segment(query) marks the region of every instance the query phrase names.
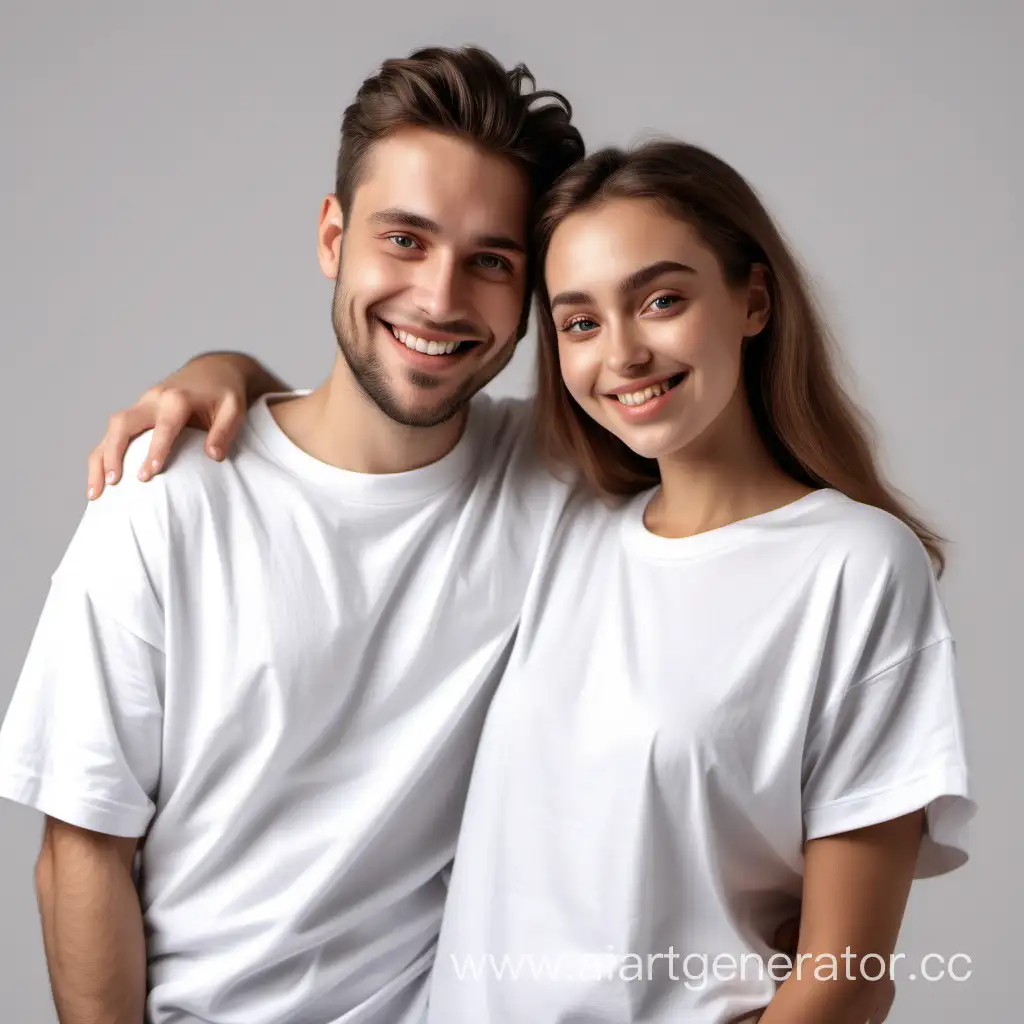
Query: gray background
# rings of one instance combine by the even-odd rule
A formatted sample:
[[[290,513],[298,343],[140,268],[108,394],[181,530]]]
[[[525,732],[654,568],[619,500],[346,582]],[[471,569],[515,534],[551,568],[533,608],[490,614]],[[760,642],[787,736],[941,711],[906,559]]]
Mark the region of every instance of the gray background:
[[[527,61],[543,85],[567,92],[589,144],[636,141],[656,128],[704,144],[731,161],[759,188],[813,274],[846,352],[854,387],[877,421],[890,474],[955,542],[945,592],[959,647],[976,789],[982,804],[972,862],[958,874],[916,886],[900,944],[909,957],[965,952],[974,964],[970,982],[903,982],[892,1021],[1007,1020],[1017,1016],[1020,830],[1019,769],[1021,586],[1018,394],[1024,368],[1019,331],[1022,147],[1024,20],[1020,3],[666,3],[663,9],[635,0],[600,11],[596,2],[480,5],[392,0],[365,3],[56,5],[5,0],[0,21],[0,377],[2,381],[0,710],[7,704],[52,572],[83,509],[85,456],[104,431],[105,417],[198,350],[229,347],[252,350],[295,386],[314,386],[326,373],[335,346],[328,319],[331,289],[315,265],[315,230],[319,199],[330,189],[340,111],[378,61],[429,43],[478,42],[508,62]],[[36,814],[5,803],[0,814],[0,1020],[52,1023],[31,882],[40,824]],[[522,394],[530,387],[532,340],[525,344],[495,390]]]

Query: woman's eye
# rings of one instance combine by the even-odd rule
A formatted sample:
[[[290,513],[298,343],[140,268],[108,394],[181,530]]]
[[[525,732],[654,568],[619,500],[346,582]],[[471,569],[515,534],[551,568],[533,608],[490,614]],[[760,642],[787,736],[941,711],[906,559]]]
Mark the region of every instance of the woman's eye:
[[[389,236],[389,240],[399,248],[408,249],[414,248],[416,245],[415,239],[410,236],[397,234]]]
[[[670,295],[664,295],[655,298],[650,304],[650,308],[659,311],[664,311],[671,308],[680,301],[679,297]]]
[[[565,326],[564,331],[571,333],[584,333],[595,328],[598,325],[593,320],[583,317],[570,322]]]

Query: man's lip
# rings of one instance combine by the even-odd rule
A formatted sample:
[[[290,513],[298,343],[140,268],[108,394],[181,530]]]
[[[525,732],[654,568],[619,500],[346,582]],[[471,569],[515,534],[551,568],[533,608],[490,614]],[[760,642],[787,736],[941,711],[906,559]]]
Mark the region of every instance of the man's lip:
[[[410,347],[394,335],[387,322],[377,318],[378,322],[397,350],[398,358],[410,365],[430,374],[443,375],[453,372],[466,360],[471,358],[476,349],[476,345],[465,345],[457,347],[452,353],[431,355]]]
[[[404,324],[396,321],[378,317],[385,327],[390,329],[399,330],[427,341],[433,341],[443,344],[455,342],[467,342],[475,344],[479,343],[480,339],[463,335],[452,335]]]
[[[666,383],[676,377],[682,376],[690,371],[685,370],[680,370],[670,374],[639,380],[603,393],[610,396],[616,396],[624,394],[631,394],[643,390],[648,387],[658,384]]]

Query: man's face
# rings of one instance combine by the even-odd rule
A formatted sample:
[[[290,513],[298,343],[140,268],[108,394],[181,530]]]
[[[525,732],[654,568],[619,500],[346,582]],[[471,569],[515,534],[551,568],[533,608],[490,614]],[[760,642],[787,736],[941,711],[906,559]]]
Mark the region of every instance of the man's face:
[[[370,151],[345,222],[335,198],[327,199],[320,220],[320,261],[324,273],[337,279],[332,318],[343,357],[363,390],[387,416],[403,425],[429,427],[447,420],[506,365],[513,352],[525,298],[526,276],[526,232],[530,190],[525,174],[510,161],[483,151],[470,142],[423,128],[407,128],[389,135]]]

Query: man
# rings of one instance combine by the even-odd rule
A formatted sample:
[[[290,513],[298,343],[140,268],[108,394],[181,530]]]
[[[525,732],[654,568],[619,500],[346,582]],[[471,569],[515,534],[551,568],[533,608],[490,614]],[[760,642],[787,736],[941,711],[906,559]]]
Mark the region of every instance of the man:
[[[532,464],[521,405],[470,399],[507,363],[526,326],[530,276],[528,228],[533,202],[584,149],[562,96],[534,93],[525,67],[508,72],[484,51],[429,49],[386,64],[364,83],[344,116],[335,192],[322,203],[318,235],[320,268],[336,283],[331,317],[339,348],[327,382],[309,394],[261,398],[241,426],[231,462],[218,467],[202,454],[200,434],[185,437],[173,471],[145,485],[131,478],[90,504],[58,568],[0,737],[0,795],[34,807],[48,816],[36,882],[54,998],[62,1023],[400,1024],[423,1020],[428,972],[476,740],[515,630],[522,595],[567,491]],[[181,427],[187,403],[170,391],[155,446]],[[128,453],[133,476],[153,477],[155,452],[142,441]],[[257,390],[282,389],[266,378]]]

